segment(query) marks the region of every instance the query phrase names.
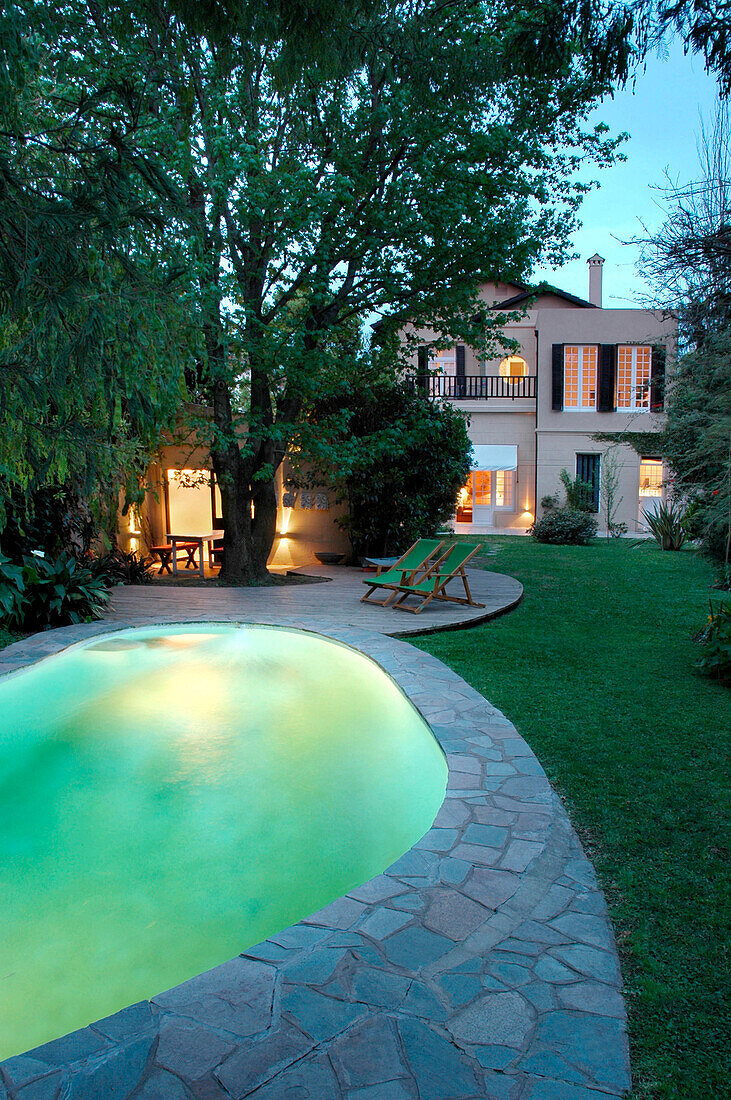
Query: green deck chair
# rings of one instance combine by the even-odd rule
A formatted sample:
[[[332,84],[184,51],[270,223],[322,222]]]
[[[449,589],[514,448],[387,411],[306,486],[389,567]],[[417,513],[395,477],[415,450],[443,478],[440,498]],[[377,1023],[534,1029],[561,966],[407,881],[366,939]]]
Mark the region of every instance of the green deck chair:
[[[420,539],[390,568],[376,577],[362,582],[370,587],[360,602],[368,602],[385,607],[396,595],[401,585],[413,582],[419,574],[426,575],[430,563],[443,545],[443,539]],[[385,601],[370,599],[371,594],[377,589],[391,590]]]
[[[464,568],[467,563],[481,548],[482,544],[472,545],[457,543],[450,547],[430,568],[425,577],[419,580],[401,584],[398,589],[402,594],[392,606],[400,610],[418,613],[433,599],[460,603],[479,608],[486,606],[473,600]],[[464,585],[465,597],[460,597],[446,594],[445,590],[448,583],[458,577]],[[418,606],[407,606],[404,602],[410,595],[420,599]]]

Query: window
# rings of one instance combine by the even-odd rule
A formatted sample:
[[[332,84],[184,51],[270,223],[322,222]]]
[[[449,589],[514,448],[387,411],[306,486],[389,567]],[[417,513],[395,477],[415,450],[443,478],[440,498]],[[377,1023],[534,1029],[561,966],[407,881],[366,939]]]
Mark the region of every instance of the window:
[[[521,356],[513,355],[505,358],[500,362],[499,369],[499,375],[502,377],[525,377],[527,374],[527,363]]]
[[[599,509],[600,474],[600,462],[601,456],[597,454],[586,454],[576,453],[576,477],[590,486],[589,494],[591,507],[591,511],[598,513]]]
[[[652,350],[650,346],[627,346],[619,345],[617,351],[617,410],[626,411],[650,408],[650,387]]]
[[[434,375],[431,381],[431,388],[433,395],[447,397],[463,396],[458,390],[459,383],[451,381],[459,375],[457,348],[453,348],[445,350],[438,350],[432,353],[428,361],[428,368]]]
[[[489,506],[491,503],[491,471],[475,471],[472,475],[474,504],[478,506]]]
[[[640,467],[639,494],[642,497],[662,497],[662,463],[660,459],[652,458],[641,458]]]
[[[453,348],[442,351],[435,351],[429,360],[429,370],[434,371],[441,375],[454,376],[456,373],[456,350]]]
[[[495,500],[495,508],[511,508],[513,504],[513,493],[514,475],[513,471],[496,471]]]
[[[474,470],[458,495],[456,510],[456,521],[462,523],[471,523],[473,519],[473,507],[512,510],[515,492],[515,470],[497,470],[499,471]],[[485,513],[477,517],[484,519]]]
[[[596,408],[597,373],[598,350],[596,346],[566,345],[564,349],[564,409],[584,410]]]
[[[166,484],[167,522],[169,531],[183,533],[213,530],[213,502],[220,506],[220,495],[216,486],[213,496],[211,489],[211,471],[207,469],[198,469],[167,469]]]

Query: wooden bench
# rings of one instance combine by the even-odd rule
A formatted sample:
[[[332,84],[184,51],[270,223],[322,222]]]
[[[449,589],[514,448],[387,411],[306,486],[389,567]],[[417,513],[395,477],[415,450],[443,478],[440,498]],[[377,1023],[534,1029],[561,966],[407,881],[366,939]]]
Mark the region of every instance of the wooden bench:
[[[150,552],[158,557],[160,561],[160,573],[167,572],[172,574],[172,564],[173,548],[172,543],[150,546]],[[186,543],[177,542],[177,550],[184,550],[187,555],[187,559],[185,563],[185,568],[190,568],[199,569],[195,559],[195,555],[198,548],[198,543],[194,542]]]

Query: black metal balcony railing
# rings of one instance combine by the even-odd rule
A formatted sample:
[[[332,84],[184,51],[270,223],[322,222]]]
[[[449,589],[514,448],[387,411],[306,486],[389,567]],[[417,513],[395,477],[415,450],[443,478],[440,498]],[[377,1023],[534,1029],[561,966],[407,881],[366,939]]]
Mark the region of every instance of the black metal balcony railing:
[[[452,400],[480,400],[494,398],[512,399],[536,397],[536,376],[468,376],[434,375],[420,380],[431,398],[444,398]]]

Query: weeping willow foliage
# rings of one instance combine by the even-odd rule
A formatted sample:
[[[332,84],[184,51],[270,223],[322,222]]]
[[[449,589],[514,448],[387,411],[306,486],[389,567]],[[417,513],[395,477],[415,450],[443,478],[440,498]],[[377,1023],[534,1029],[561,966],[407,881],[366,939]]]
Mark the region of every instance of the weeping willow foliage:
[[[130,164],[112,128],[105,134],[86,125],[89,103],[58,83],[41,34],[28,34],[30,11],[9,3],[0,16],[0,532],[10,496],[14,501],[50,485],[63,485],[87,499],[101,520],[106,509],[113,512],[120,487],[132,490],[165,426],[171,424],[183,393],[181,382],[188,342],[193,339],[180,265],[169,248],[162,249],[162,228],[144,194],[149,188],[134,164]]]

